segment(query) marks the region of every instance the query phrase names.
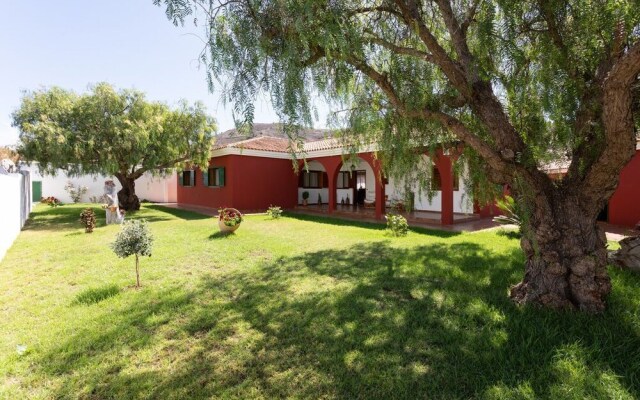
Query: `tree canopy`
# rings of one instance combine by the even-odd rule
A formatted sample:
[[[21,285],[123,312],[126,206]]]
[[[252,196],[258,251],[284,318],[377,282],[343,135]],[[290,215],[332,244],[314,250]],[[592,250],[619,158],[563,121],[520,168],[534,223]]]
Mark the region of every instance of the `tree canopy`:
[[[640,3],[636,0],[527,0],[358,0],[336,1],[308,0],[191,0],[153,0],[156,5],[165,4],[167,16],[177,25],[193,16],[196,23],[203,20],[207,43],[200,59],[208,66],[210,86],[221,84],[226,97],[249,122],[253,116],[253,99],[266,90],[285,122],[311,124],[313,112],[310,99],[315,93],[323,94],[340,113],[336,115],[348,128],[349,137],[378,144],[388,174],[408,175],[416,168],[421,146],[447,146],[453,142],[463,142],[474,188],[489,188],[488,182],[510,184],[525,211],[523,248],[527,257],[525,280],[511,291],[518,302],[533,302],[556,307],[577,307],[593,311],[601,310],[610,287],[606,271],[606,251],[594,220],[617,186],[619,173],[635,152],[640,86]],[[544,165],[553,161],[570,163],[567,175],[559,181],[546,175]]]
[[[118,195],[125,208],[138,208],[133,182],[148,171],[157,175],[188,164],[207,165],[215,127],[213,119],[207,115],[204,106],[200,103],[190,105],[183,101],[177,109],[171,109],[164,103],[146,101],[144,93],[136,90],[117,90],[107,83],[100,83],[90,88],[89,93],[79,94],[56,87],[28,92],[24,95],[20,107],[13,114],[13,124],[21,131],[18,151],[25,160],[38,161],[40,170],[46,173],[55,173],[56,169],[62,169],[73,175],[100,173],[109,176],[116,176],[124,188]]]

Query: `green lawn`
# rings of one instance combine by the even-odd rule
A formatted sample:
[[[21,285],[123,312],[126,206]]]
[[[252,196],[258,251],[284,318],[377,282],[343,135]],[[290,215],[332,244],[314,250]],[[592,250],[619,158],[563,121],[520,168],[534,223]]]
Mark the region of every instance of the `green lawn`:
[[[108,247],[120,227],[104,225],[104,213],[96,208],[99,226],[93,234],[84,234],[77,221],[82,206],[66,205],[56,209],[40,206],[0,266],[0,398],[239,398],[508,398],[640,398],[640,277],[612,268],[613,288],[607,313],[597,316],[515,307],[507,298],[508,287],[521,279],[523,260],[517,240],[494,232],[466,234],[413,231],[405,238],[387,237],[380,226],[306,217],[271,220],[262,215],[248,216],[234,236],[220,236],[211,217],[149,205],[131,217],[148,219],[156,241],[154,255],[141,261],[143,289],[135,290],[134,259],[118,260]],[[16,350],[18,346],[28,346],[22,355]]]

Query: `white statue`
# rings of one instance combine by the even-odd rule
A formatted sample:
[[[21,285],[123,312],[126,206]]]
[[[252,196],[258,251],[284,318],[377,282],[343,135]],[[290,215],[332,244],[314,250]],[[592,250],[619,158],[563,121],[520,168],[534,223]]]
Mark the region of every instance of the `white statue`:
[[[118,199],[116,191],[116,186],[113,180],[106,180],[104,188],[104,194],[107,200],[106,211],[106,225],[115,223],[119,224],[123,222],[124,218],[124,213],[120,211],[119,206]]]

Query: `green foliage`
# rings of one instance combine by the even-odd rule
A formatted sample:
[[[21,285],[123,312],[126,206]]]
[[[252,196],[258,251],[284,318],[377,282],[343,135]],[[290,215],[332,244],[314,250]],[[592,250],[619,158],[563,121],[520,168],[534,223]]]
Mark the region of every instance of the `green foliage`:
[[[78,203],[81,201],[82,197],[88,190],[89,189],[85,186],[75,185],[70,181],[68,181],[65,185],[64,189],[69,195],[72,199],[73,203]]]
[[[201,54],[201,61],[208,66],[209,88],[219,85],[226,101],[232,102],[239,122],[250,126],[254,115],[253,102],[260,93],[269,91],[275,108],[295,134],[295,125],[312,125],[315,110],[311,99],[313,94],[322,94],[338,112],[331,116],[331,124],[345,129],[339,131],[346,147],[351,149],[374,142],[378,144],[387,176],[419,184],[422,189],[429,191],[431,164],[421,162],[420,148],[430,152],[458,140],[439,116],[451,117],[462,122],[477,139],[495,151],[503,150],[495,138],[504,133],[490,124],[489,117],[464,101],[461,89],[443,69],[416,27],[403,18],[399,4],[416,4],[421,21],[446,58],[458,66],[463,65],[440,5],[448,2],[403,2],[354,0],[325,2],[310,0],[208,2],[199,0],[153,0],[155,5],[165,5],[167,15],[176,25],[192,15],[197,23],[200,8],[205,9],[208,48]],[[582,158],[592,161],[604,149],[601,119],[596,117],[585,129],[576,129],[581,109],[598,111],[600,106],[587,100],[596,86],[593,82],[601,64],[616,46],[616,37],[620,36],[622,45],[629,46],[640,39],[640,5],[634,0],[569,1],[451,0],[455,23],[463,24],[471,65],[463,73],[489,85],[509,124],[517,134],[509,140],[523,140],[526,149],[515,155],[515,162],[533,170],[553,160],[561,161],[584,142],[591,141]],[[482,203],[496,196],[495,186],[486,184],[493,175],[476,150],[467,147],[464,162],[474,165],[468,179]],[[395,100],[366,71],[371,69],[393,89]],[[431,117],[419,113],[429,109]]]
[[[397,214],[392,214],[390,213],[385,215],[387,222],[387,231],[393,236],[399,237],[407,235],[408,231],[408,224],[406,219],[404,216]]]
[[[493,221],[497,222],[504,225],[510,225],[508,224],[517,225],[519,229],[521,227],[522,219],[520,215],[521,213],[520,209],[513,197],[507,195],[502,198],[496,200],[496,205],[503,214],[504,215],[497,216],[493,218]]]
[[[80,215],[80,220],[83,225],[85,228],[85,232],[88,233],[92,233],[96,225],[96,219],[95,212],[90,208],[85,208]]]
[[[141,256],[151,256],[152,252],[153,238],[149,230],[147,222],[143,220],[130,220],[124,222],[120,231],[117,235],[115,241],[110,245],[113,251],[119,258],[126,258],[132,255]]]
[[[272,205],[268,208],[267,213],[272,219],[279,219],[281,216],[283,211],[281,207]]]
[[[42,173],[53,173],[58,168],[66,169],[71,176],[85,174],[101,174],[136,179],[147,171],[159,174],[166,173],[174,168],[188,164],[207,165],[215,124],[211,117],[207,116],[203,104],[188,105],[184,100],[176,110],[162,103],[148,101],[143,93],[135,90],[117,90],[106,82],[90,87],[89,93],[79,94],[57,87],[26,92],[23,97],[20,106],[13,114],[13,125],[20,130],[19,154],[27,161],[38,161]]]
[[[308,191],[303,191],[302,193],[302,197],[305,201],[306,200],[309,198],[310,194]]]

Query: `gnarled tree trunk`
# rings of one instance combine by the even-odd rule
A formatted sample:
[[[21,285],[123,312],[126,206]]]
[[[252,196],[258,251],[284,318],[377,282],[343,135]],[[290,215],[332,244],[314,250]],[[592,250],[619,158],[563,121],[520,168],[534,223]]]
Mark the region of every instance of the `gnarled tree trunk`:
[[[135,192],[135,179],[130,177],[123,174],[116,174],[116,177],[120,183],[122,187],[118,194],[118,198],[119,206],[124,209],[128,211],[134,211],[140,209],[140,202]]]
[[[593,312],[599,312],[605,310],[605,300],[611,289],[610,279],[607,273],[607,261],[606,238],[603,231],[597,225],[595,216],[584,207],[580,199],[573,195],[554,193],[548,193],[536,199],[524,229],[521,245],[526,257],[525,274],[523,281],[511,288],[511,296],[518,304],[531,303],[558,309],[576,309]]]

